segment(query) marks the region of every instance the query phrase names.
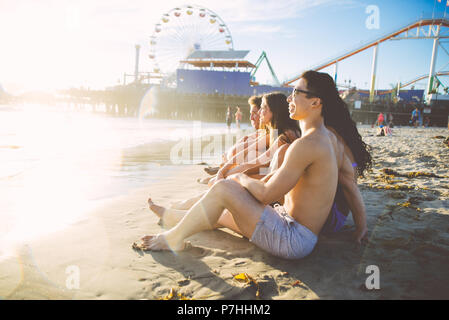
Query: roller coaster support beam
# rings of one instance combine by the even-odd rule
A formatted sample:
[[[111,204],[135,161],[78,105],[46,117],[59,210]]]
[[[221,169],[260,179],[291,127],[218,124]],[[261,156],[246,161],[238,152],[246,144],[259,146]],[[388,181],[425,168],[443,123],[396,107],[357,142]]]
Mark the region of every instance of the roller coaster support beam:
[[[436,38],[434,38],[432,54],[429,74],[427,87],[426,94],[426,100],[429,95],[433,89],[433,85],[435,74],[435,65],[437,54],[439,42],[439,36],[438,38],[440,27],[438,25],[436,34]]]
[[[334,65],[334,82],[337,83],[338,66],[338,61],[336,61]]]
[[[369,101],[372,102],[374,101],[375,88],[376,72],[377,66],[378,48],[378,44],[374,47],[373,56],[372,66],[371,77],[370,92]]]
[[[274,81],[276,86],[280,86],[280,83],[271,65],[265,52],[264,50],[262,53],[255,64],[256,67],[253,70],[250,75],[251,79],[253,79],[260,65],[265,58],[266,61],[272,76],[273,80]]]
[[[135,61],[135,66],[134,81],[137,82],[138,82],[139,66],[139,55],[141,46],[139,45],[135,45],[136,52]]]

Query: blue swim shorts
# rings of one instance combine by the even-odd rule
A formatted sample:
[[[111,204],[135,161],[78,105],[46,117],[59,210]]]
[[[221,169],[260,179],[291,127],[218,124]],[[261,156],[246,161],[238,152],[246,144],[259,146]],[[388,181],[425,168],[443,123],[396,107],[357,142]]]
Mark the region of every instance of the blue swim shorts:
[[[272,206],[266,206],[262,215],[256,226],[255,230],[252,235],[250,241],[262,249],[276,256],[287,259],[299,259],[304,257],[311,253],[317,243],[318,237],[310,230],[293,219],[285,210],[282,206],[278,206],[275,210]]]

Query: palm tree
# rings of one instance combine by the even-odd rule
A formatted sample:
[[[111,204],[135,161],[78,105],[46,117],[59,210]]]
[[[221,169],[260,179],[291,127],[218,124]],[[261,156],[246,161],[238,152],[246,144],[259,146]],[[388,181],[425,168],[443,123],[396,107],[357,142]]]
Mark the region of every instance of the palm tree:
[[[391,93],[391,102],[392,100],[395,104],[397,102],[398,86],[396,84],[390,83],[390,87],[392,88]]]

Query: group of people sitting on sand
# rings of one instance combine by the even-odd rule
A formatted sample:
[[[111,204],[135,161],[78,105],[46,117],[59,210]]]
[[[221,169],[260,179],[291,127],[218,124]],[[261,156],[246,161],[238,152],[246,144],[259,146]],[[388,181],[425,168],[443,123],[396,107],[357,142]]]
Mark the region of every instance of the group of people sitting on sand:
[[[387,120],[382,112],[380,114],[379,112],[376,122],[373,124],[373,128],[375,123],[376,127],[377,125],[377,136],[391,136],[392,132],[391,128],[393,128],[393,116],[390,112],[388,116],[388,122]]]
[[[373,163],[368,147],[363,141],[345,103],[340,97],[332,77],[325,73],[305,71],[289,96],[276,92],[250,98],[251,124],[256,130],[238,141],[223,157],[223,162],[218,168],[209,167],[205,169],[211,176],[204,181],[210,186],[207,191],[195,197],[174,203],[168,208],[157,206],[150,197],[148,201],[151,210],[160,217],[162,224],[167,230],[159,234],[144,236],[136,246],[144,250],[166,250],[179,251],[185,248],[185,239],[199,232],[216,228],[228,228],[241,235],[257,246],[273,255],[287,259],[298,259],[309,255],[313,250],[320,234],[331,234],[341,230],[350,211],[355,224],[354,239],[359,243],[366,238],[367,231],[365,207],[357,182],[357,177],[362,175]]]

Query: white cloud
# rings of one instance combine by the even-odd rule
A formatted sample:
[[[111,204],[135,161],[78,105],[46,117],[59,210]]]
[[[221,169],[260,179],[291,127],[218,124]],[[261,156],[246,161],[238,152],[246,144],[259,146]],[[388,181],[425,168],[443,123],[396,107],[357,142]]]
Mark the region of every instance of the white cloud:
[[[354,0],[282,0],[278,1],[272,0],[267,0],[263,1],[257,0],[240,0],[220,3],[221,2],[216,2],[217,10],[220,10],[220,15],[227,23],[236,22],[243,22],[272,21],[299,18],[305,15],[309,9],[328,6],[354,5]],[[210,3],[210,1],[205,1],[206,3]]]

